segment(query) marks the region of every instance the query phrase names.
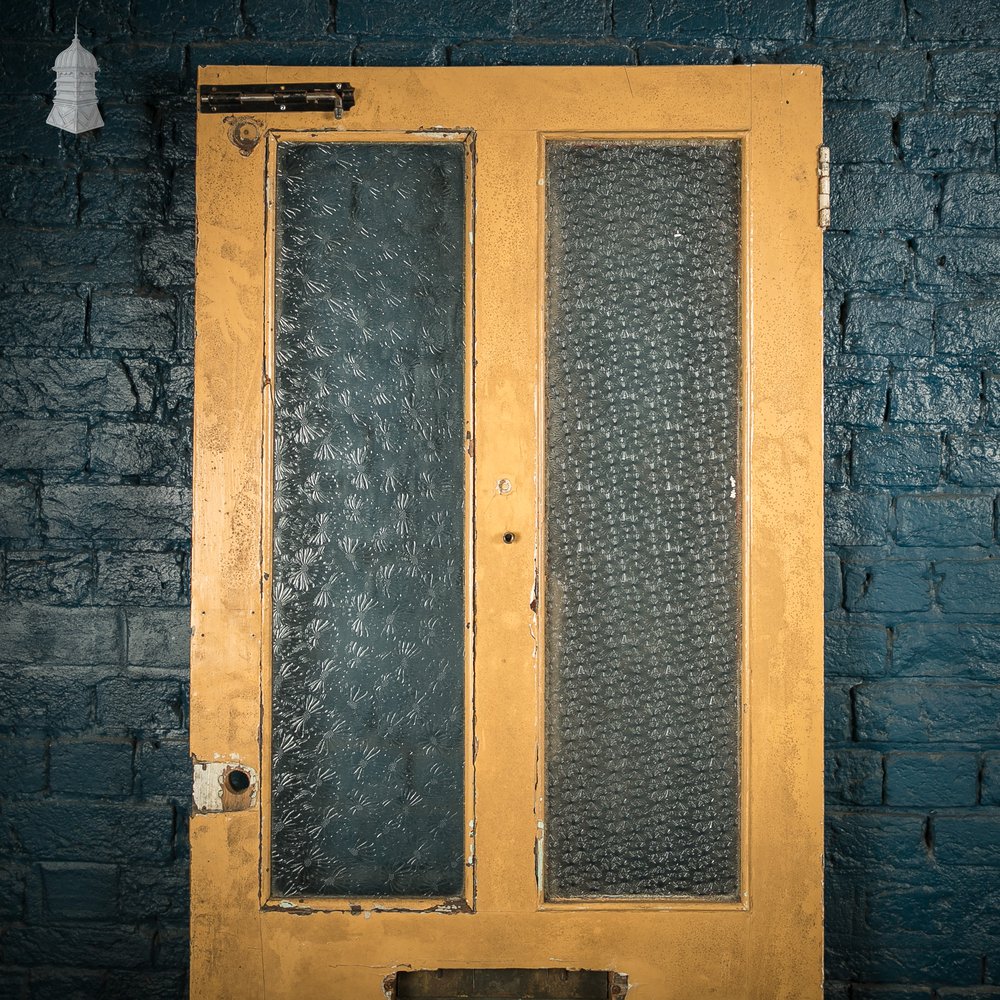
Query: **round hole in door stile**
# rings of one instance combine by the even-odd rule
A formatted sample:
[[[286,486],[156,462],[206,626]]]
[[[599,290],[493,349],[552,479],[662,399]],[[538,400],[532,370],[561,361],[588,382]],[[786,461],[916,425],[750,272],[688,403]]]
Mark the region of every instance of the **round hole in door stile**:
[[[229,790],[237,795],[247,791],[250,787],[251,782],[250,777],[247,772],[241,769],[233,769],[226,774],[226,783]]]
[[[508,531],[503,534],[502,539],[505,544],[512,544],[516,540],[516,536],[514,532]]]

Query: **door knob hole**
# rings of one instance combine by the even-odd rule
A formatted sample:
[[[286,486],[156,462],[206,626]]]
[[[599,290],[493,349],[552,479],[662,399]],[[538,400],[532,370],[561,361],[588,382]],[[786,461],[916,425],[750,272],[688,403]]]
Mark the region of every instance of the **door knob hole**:
[[[246,771],[239,769],[235,769],[228,772],[226,779],[227,786],[231,792],[239,794],[246,791],[250,786],[250,778]]]

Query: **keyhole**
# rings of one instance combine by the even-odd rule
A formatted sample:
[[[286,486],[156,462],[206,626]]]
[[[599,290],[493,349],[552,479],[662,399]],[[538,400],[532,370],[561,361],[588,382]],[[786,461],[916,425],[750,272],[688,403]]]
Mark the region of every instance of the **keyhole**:
[[[511,544],[515,541],[516,537],[515,533],[508,531],[503,534],[502,539],[505,544]]]
[[[228,772],[226,779],[227,784],[230,791],[237,794],[244,792],[250,787],[250,778],[246,771],[239,769],[235,769]]]

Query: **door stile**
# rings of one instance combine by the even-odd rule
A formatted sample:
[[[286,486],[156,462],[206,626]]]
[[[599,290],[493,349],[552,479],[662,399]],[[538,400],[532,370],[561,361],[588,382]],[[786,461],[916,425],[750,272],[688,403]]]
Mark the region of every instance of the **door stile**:
[[[536,286],[536,141],[534,132],[480,130],[477,134],[476,220],[479,267],[476,280],[477,363],[476,374],[476,539],[478,566],[476,585],[477,699],[477,910],[526,913],[535,909],[534,804],[537,717],[534,711],[538,661],[536,601],[537,409],[539,405]]]
[[[191,752],[194,760],[239,763],[260,772],[260,682],[262,625],[260,612],[262,375],[260,329],[264,286],[264,219],[261,211],[262,181],[260,157],[239,157],[222,128],[199,128],[197,188],[198,216],[194,422],[195,426],[193,532],[192,539]],[[235,978],[246,998],[261,996],[265,957],[255,952],[247,964],[231,944],[256,938],[259,904],[260,794],[250,809],[191,816],[191,975],[204,996],[229,996]],[[247,966],[261,974],[248,976]]]
[[[752,348],[750,461],[753,503],[750,515],[750,603],[748,624],[752,670],[750,712],[753,742],[750,782],[750,864],[755,881],[749,935],[752,960],[746,970],[746,995],[796,1000],[822,993],[822,894],[823,824],[822,782],[823,746],[822,689],[823,596],[821,267],[822,235],[816,220],[817,149],[821,142],[821,72],[811,67],[781,67],[779,72],[754,75],[749,184],[753,334]],[[815,981],[802,982],[804,967],[816,970]]]

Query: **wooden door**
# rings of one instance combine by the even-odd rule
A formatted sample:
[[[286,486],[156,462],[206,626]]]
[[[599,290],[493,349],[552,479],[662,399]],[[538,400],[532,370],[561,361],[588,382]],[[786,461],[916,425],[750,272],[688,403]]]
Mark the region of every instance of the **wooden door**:
[[[208,998],[428,996],[428,984],[398,974],[447,968],[440,988],[471,989],[475,970],[584,970],[607,975],[608,994],[648,1000],[820,997],[822,978],[822,613],[821,234],[816,200],[822,78],[814,66],[437,69],[210,67],[199,72],[191,741],[196,803],[192,824],[192,995]]]

